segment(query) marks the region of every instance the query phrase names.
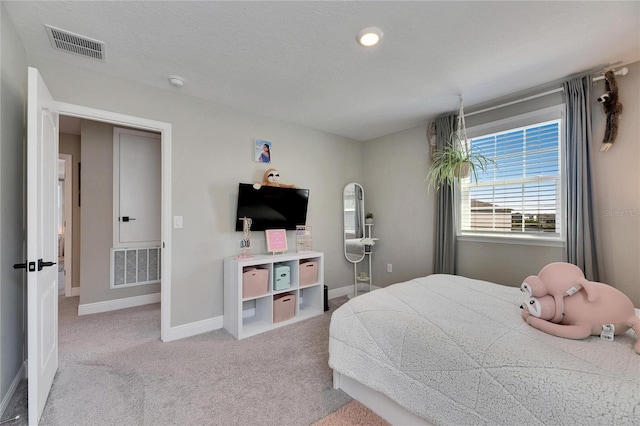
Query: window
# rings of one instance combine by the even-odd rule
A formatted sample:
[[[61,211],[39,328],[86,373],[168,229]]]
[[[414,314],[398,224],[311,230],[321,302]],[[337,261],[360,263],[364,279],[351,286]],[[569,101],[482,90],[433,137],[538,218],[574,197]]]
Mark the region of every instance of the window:
[[[564,234],[563,227],[563,194],[561,156],[562,136],[562,118],[546,120],[534,116],[525,121],[533,123],[482,134],[481,129],[474,131],[479,135],[471,137],[471,145],[475,151],[493,159],[497,165],[490,164],[485,172],[478,171],[477,180],[468,178],[463,180],[461,184],[460,206],[461,212],[460,235],[476,235],[536,239],[562,239]],[[519,120],[510,120],[512,125]]]

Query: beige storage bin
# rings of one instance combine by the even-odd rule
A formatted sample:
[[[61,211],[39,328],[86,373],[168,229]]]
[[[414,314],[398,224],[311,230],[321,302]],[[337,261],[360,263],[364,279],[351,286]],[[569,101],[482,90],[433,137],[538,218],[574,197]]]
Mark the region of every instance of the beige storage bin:
[[[269,270],[264,268],[246,267],[243,270],[242,284],[243,282],[243,298],[248,298],[257,297],[268,293]]]
[[[306,286],[316,284],[318,281],[318,269],[319,265],[317,261],[307,261],[305,262],[301,262],[299,266],[299,286]]]
[[[294,317],[295,313],[296,295],[293,293],[283,293],[278,295],[274,296],[273,305],[273,322],[275,323],[285,321],[290,319]]]

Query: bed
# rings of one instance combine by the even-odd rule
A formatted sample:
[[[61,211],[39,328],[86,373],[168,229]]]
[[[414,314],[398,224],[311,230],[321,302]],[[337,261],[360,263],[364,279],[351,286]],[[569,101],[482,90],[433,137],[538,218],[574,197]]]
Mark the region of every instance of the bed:
[[[524,296],[519,289],[453,275],[432,275],[393,285],[353,298],[333,312],[330,325],[329,364],[334,372],[334,387],[343,390],[393,424],[477,425],[483,424],[569,425],[640,425],[640,356],[633,351],[635,336],[632,330],[610,342],[594,336],[583,340],[570,340],[548,335],[528,325],[522,320],[519,305]]]

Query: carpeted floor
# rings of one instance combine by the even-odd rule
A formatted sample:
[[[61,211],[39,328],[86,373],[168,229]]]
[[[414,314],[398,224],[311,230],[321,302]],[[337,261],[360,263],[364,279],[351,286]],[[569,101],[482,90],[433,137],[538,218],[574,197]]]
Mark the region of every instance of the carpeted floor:
[[[332,373],[328,366],[328,331],[330,316],[335,308],[346,301],[346,297],[330,301],[331,310],[320,316],[239,341],[222,329],[174,342],[163,343],[159,340],[160,310],[158,304],[93,315],[77,317],[78,297],[68,298],[60,297],[60,316],[59,339],[60,363],[40,424],[45,425],[300,425],[309,425],[336,411],[352,399],[343,392],[332,388]],[[27,425],[26,381],[22,382],[6,411],[4,419],[18,414],[22,417],[9,425]]]

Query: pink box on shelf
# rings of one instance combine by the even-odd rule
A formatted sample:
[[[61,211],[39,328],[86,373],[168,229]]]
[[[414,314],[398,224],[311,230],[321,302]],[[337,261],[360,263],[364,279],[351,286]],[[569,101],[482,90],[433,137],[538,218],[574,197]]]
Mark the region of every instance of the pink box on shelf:
[[[318,269],[319,265],[317,261],[308,261],[306,262],[301,262],[299,266],[299,286],[306,286],[318,283]]]
[[[242,282],[243,284],[243,298],[257,297],[268,293],[268,288],[269,270],[264,268],[246,267],[243,270]]]
[[[273,322],[275,323],[285,321],[290,319],[294,317],[295,313],[296,295],[293,293],[283,293],[278,295],[274,296],[273,303]]]

